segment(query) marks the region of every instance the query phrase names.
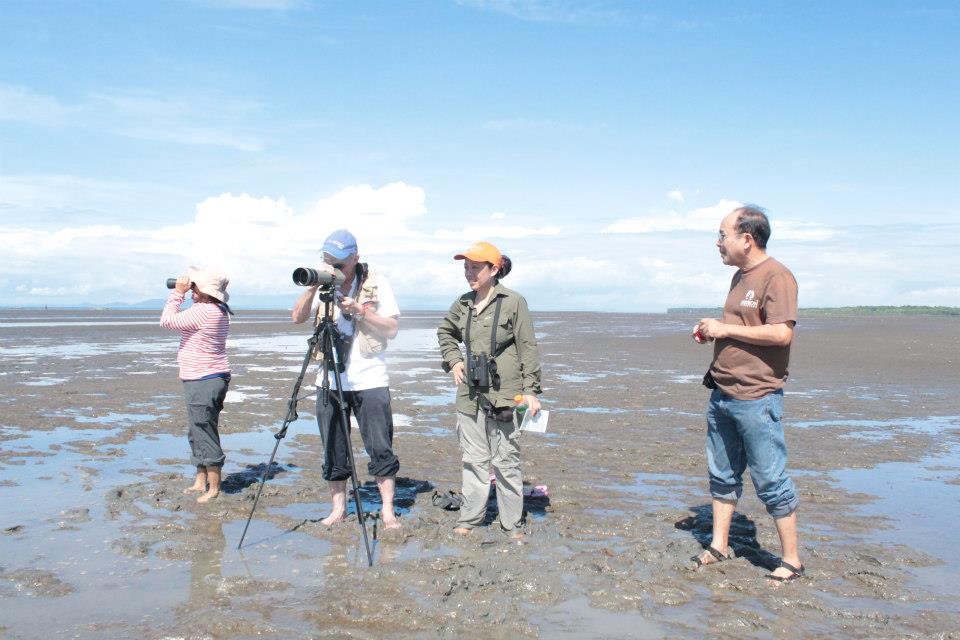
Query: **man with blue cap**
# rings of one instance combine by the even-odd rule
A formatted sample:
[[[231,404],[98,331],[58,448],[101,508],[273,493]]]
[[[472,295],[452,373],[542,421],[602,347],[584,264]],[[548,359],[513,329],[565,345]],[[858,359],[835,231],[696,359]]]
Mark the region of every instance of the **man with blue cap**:
[[[382,500],[381,518],[385,527],[391,529],[401,527],[393,509],[396,475],[399,469],[399,461],[392,448],[393,426],[385,351],[389,340],[395,337],[398,331],[399,308],[388,280],[359,261],[357,239],[345,228],[330,233],[323,245],[324,264],[320,268],[330,273],[339,269],[346,278],[338,288],[333,313],[337,328],[343,337],[345,369],[340,375],[347,412],[355,415],[369,460],[368,472],[375,477]],[[348,449],[350,442],[345,440],[337,394],[317,394],[317,420],[324,447],[323,477],[329,484],[332,502],[331,513],[321,522],[327,527],[346,519],[346,481],[350,476]],[[312,316],[318,324],[322,319],[323,307],[317,297],[318,286],[312,286],[302,294],[291,313],[294,323],[302,323]],[[336,380],[333,376],[330,387],[335,389]],[[322,354],[315,354],[316,359],[322,359]]]

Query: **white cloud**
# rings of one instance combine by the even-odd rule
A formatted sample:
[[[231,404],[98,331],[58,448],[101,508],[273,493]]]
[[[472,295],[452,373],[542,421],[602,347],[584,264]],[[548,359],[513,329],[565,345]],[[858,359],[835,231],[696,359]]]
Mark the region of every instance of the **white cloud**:
[[[514,18],[535,22],[546,22],[572,24],[610,24],[620,22],[624,17],[621,11],[613,9],[606,9],[596,3],[583,4],[570,0],[458,0],[459,5],[504,14]]]
[[[506,218],[507,217],[505,213],[501,212],[495,212],[491,213],[490,218],[494,220],[501,220]]]
[[[786,220],[779,220],[775,219],[771,221],[771,238],[777,241],[789,240],[802,241],[821,241],[826,240],[834,236],[835,230],[817,223],[809,223]]]
[[[44,229],[22,219],[15,224],[0,222],[4,260],[0,260],[0,304],[136,301],[164,296],[163,279],[181,273],[189,265],[222,267],[231,275],[231,292],[242,307],[245,295],[277,294],[294,300],[298,289],[289,281],[292,268],[319,264],[322,241],[334,228],[347,227],[358,237],[361,257],[389,276],[403,307],[421,303],[441,308],[466,289],[461,266],[452,256],[477,239],[491,240],[515,261],[507,285],[526,295],[534,308],[657,311],[672,306],[712,306],[721,304],[733,271],[720,263],[712,236],[721,217],[738,204],[724,199],[709,207],[633,221],[630,233],[544,225],[514,213],[508,225],[498,216],[479,217],[478,222],[457,229],[443,212],[428,213],[424,189],[400,181],[381,186],[359,185],[343,188],[299,212],[283,198],[224,193],[202,200],[187,223],[136,228],[105,224]],[[950,238],[957,238],[960,225],[915,228],[867,227],[833,229],[785,220],[775,226],[772,254],[794,270],[800,284],[802,306],[862,304],[960,304],[960,259]],[[671,230],[675,233],[652,235],[648,229]]]
[[[45,125],[56,125],[63,124],[77,110],[60,103],[56,98],[35,93],[24,87],[6,85],[0,84],[0,121],[9,121]]]
[[[603,229],[601,233],[620,234],[643,234],[673,231],[716,231],[723,217],[738,207],[742,206],[741,202],[722,199],[713,206],[693,210],[685,214],[680,214],[673,211],[660,215],[621,219]]]
[[[35,209],[55,207],[59,208],[75,206],[85,201],[96,201],[111,200],[122,195],[129,195],[136,187],[142,191],[143,185],[132,185],[124,183],[95,180],[69,175],[0,175],[0,204],[10,206]]]
[[[684,204],[684,196],[681,190],[675,189],[668,192],[667,197],[672,200],[680,204]]]
[[[406,239],[425,241],[425,236],[408,229],[409,221],[425,213],[425,193],[419,188],[399,182],[376,188],[366,185],[348,187],[318,202],[305,213],[297,215],[284,199],[226,194],[208,198],[197,205],[193,219],[185,224],[133,230],[110,224],[48,230],[26,226],[0,225],[0,233],[10,257],[0,268],[0,276],[10,275],[12,281],[19,281],[26,272],[32,278],[56,281],[56,286],[44,281],[20,290],[30,296],[57,298],[79,293],[75,283],[58,284],[61,277],[92,285],[88,292],[99,295],[102,301],[125,300],[132,301],[157,295],[155,284],[191,265],[221,267],[231,274],[231,279],[250,290],[268,294],[281,283],[286,284],[295,265],[320,263],[319,251],[325,236],[338,227],[348,226],[359,238],[361,255],[406,254],[413,250],[410,242],[397,242]],[[118,291],[105,291],[116,284]]]
[[[662,232],[691,231],[712,232],[716,231],[723,217],[743,204],[737,201],[723,199],[713,206],[695,209],[683,214],[672,211],[664,214],[634,218],[620,219],[603,229],[602,233],[615,234],[646,234]],[[771,236],[774,241],[821,241],[831,238],[836,231],[821,224],[779,219],[774,218],[771,222]],[[683,196],[677,191],[672,191],[668,196],[677,201],[683,201]],[[679,194],[676,198],[671,195]]]
[[[433,236],[440,239],[454,239],[465,241],[472,239],[520,239],[541,236],[558,236],[561,232],[560,227],[555,226],[539,227],[528,227],[517,225],[473,225],[457,231],[447,230],[437,230]]]
[[[0,121],[14,121],[46,126],[63,126],[103,132],[135,139],[232,148],[247,151],[264,149],[264,134],[257,132],[250,122],[260,109],[260,105],[232,97],[215,95],[169,96],[152,91],[136,90],[94,93],[82,97],[73,104],[65,104],[56,97],[37,93],[23,87],[0,84]]]
[[[960,298],[960,286],[947,286],[907,291],[901,301],[901,304],[923,305],[934,306],[948,306],[956,303]]]
[[[216,8],[240,10],[276,10],[283,11],[295,9],[305,5],[304,0],[201,0],[203,4]]]

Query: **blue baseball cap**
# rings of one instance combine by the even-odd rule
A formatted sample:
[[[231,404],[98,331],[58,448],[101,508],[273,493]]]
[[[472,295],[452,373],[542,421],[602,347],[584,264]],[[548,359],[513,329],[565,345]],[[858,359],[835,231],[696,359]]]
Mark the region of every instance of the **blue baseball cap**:
[[[339,260],[341,260],[357,253],[358,250],[356,238],[347,229],[341,229],[333,232],[327,237],[323,245],[322,251],[330,255]]]

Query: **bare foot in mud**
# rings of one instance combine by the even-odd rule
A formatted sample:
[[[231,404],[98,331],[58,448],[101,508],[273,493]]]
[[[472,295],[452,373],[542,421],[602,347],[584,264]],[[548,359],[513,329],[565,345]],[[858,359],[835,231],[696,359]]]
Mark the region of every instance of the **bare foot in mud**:
[[[210,491],[202,495],[197,498],[197,503],[204,504],[209,502],[218,498],[220,494],[219,490],[215,491]]]
[[[208,485],[207,469],[201,466],[196,473],[194,483],[189,487],[183,490],[183,494],[198,493],[202,493],[207,491]]]
[[[464,537],[470,535],[472,529],[464,527],[457,527],[452,530],[456,535]]]
[[[331,513],[331,514],[320,522],[324,527],[330,527],[338,523],[342,522],[346,520],[346,513],[342,512],[336,513]]]
[[[400,529],[402,525],[401,524],[394,514],[381,514],[381,518],[385,528],[388,529]]]

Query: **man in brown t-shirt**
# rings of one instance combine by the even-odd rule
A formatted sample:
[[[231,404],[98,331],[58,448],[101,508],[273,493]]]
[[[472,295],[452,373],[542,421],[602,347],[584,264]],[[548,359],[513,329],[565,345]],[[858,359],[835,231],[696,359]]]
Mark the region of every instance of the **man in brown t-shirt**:
[[[782,561],[767,577],[777,581],[794,580],[805,573],[799,557],[796,512],[799,503],[793,482],[785,472],[787,454],[782,425],[783,385],[787,377],[790,347],[797,318],[797,284],[789,269],[765,253],[770,231],[769,221],[761,208],[744,206],[727,215],[721,223],[717,245],[724,264],[737,267],[724,308],[722,321],[705,317],[693,329],[693,339],[699,343],[714,342],[714,358],[703,384],[713,389],[707,414],[708,428],[707,453],[713,516],[713,540],[703,553],[693,558],[698,568],[730,558],[729,530],[734,511],[742,492],[742,473],[748,466],[757,494],[775,521],[782,548]]]

